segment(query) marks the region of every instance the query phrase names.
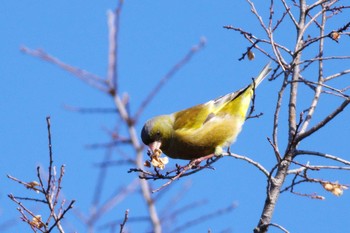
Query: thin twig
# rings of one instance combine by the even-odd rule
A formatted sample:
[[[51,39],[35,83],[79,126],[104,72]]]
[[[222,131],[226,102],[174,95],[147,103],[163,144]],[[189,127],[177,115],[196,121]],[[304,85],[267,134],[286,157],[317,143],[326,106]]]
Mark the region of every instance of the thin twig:
[[[101,190],[103,190],[106,181],[107,171],[107,167],[100,167],[99,172],[98,170],[97,180],[95,185],[96,185],[94,189],[93,196],[91,204],[91,208],[92,212],[91,215],[95,215],[97,211],[98,206],[101,200],[102,193]],[[112,155],[112,149],[109,148],[106,152],[103,159],[103,162],[109,161],[111,159]]]
[[[47,118],[46,116],[47,127],[48,135],[48,139],[49,157],[49,161],[48,176],[48,180],[47,184],[48,184],[46,189],[46,193],[49,193],[51,189],[52,170],[53,168],[53,157],[51,135],[51,123],[49,115]]]
[[[318,75],[318,83],[315,90],[314,96],[311,103],[309,108],[308,109],[307,115],[303,124],[301,128],[300,133],[301,133],[305,132],[309,124],[314,113],[320,97],[322,89],[322,85],[324,81],[323,72],[323,60],[319,60]],[[325,11],[323,11],[322,16],[322,21],[320,27],[320,37],[324,36],[325,25],[326,21],[326,15]],[[319,57],[323,57],[324,42],[323,38],[319,43]]]
[[[259,163],[255,161],[248,157],[236,154],[234,154],[230,152],[231,153],[225,154],[222,155],[224,156],[230,156],[234,158],[246,161],[251,164],[258,168],[265,176],[269,177],[270,173]]]
[[[123,233],[124,228],[126,223],[128,220],[129,211],[128,208],[125,212],[124,219],[122,223],[120,225],[120,233]]]
[[[26,222],[33,230],[34,231],[38,230],[41,232],[47,232],[47,227],[43,221],[39,218],[31,211],[27,208],[20,202],[11,194],[9,194],[8,197],[13,201],[20,207],[16,209],[21,213],[22,217],[22,220]],[[36,219],[37,222],[38,220],[38,226],[40,225],[45,228],[45,231],[35,225],[32,224],[32,220],[31,222],[26,215],[23,211],[23,210],[27,213],[33,218],[31,219]]]
[[[34,50],[23,46],[19,49],[25,53],[43,60],[53,64],[72,74],[89,85],[98,89],[104,92],[109,93],[109,89],[108,89],[104,80],[104,79],[96,75],[76,67],[67,64],[61,61],[57,58],[49,54],[42,50],[36,49],[38,50]]]
[[[278,163],[282,160],[280,158],[279,160],[280,154],[278,144],[278,133],[279,117],[282,104],[283,95],[286,88],[288,84],[288,73],[284,73],[284,80],[278,93],[278,95],[275,110],[274,114],[273,127],[272,138],[273,142],[273,146]]]
[[[100,206],[93,206],[97,209],[92,213],[87,222],[88,225],[92,225],[100,219],[103,215],[109,211],[110,211],[119,203],[126,198],[132,193],[136,190],[138,183],[139,185],[139,180],[135,179],[126,186],[116,192],[112,197],[108,199]]]
[[[30,183],[25,182],[14,177],[8,174],[7,177],[8,178],[19,183],[20,184],[24,185],[26,188],[31,189],[37,192],[41,192],[43,191],[35,186],[37,185],[32,185],[30,181]]]
[[[338,73],[331,75],[328,76],[324,78],[325,83],[326,82],[333,79],[337,78],[343,75],[349,74],[350,73],[350,69],[349,69],[342,71]]]
[[[119,0],[118,5],[115,11],[108,11],[107,14],[108,18],[109,40],[108,59],[107,82],[110,88],[110,93],[117,93],[118,91],[118,44],[119,40],[118,40],[120,25],[120,17],[123,4],[124,0]]]
[[[281,0],[281,1],[283,4],[286,10],[286,11],[288,14],[293,23],[296,28],[298,27],[298,23],[294,16],[290,10],[291,9],[287,4],[285,0]]]
[[[191,48],[184,57],[171,68],[168,72],[157,84],[150,92],[140,105],[134,117],[134,120],[137,121],[137,120],[143,112],[144,110],[163,86],[165,85],[167,81],[171,78],[185,65],[190,61],[193,56],[205,46],[206,42],[205,38],[201,38],[199,43]]]
[[[268,142],[269,142],[273,149],[275,154],[276,160],[278,163],[282,160],[281,156],[279,152],[279,150],[277,146],[277,144],[276,146],[268,136],[267,138]]]
[[[188,221],[172,230],[171,232],[175,233],[182,232],[186,229],[195,225],[203,223],[203,222],[213,218],[215,217],[219,217],[224,214],[228,213],[234,210],[234,209],[238,206],[234,203],[226,207],[218,210],[216,210],[211,213],[200,216],[199,217]]]
[[[210,159],[215,155],[213,154],[206,156],[193,160],[187,165],[184,167],[182,171],[177,174],[177,175],[173,177],[167,182],[160,187],[152,191],[154,193],[159,191],[166,187],[176,180],[180,178],[182,176],[189,170],[196,166],[198,166],[199,163],[205,160]]]
[[[273,226],[279,229],[285,233],[289,233],[289,231],[280,225],[275,223],[271,223],[268,225]]]
[[[238,32],[244,36],[251,44],[255,44],[255,46],[254,47],[265,55],[270,59],[278,63],[277,59],[271,55],[263,49],[257,45],[258,41],[260,43],[265,43],[271,45],[271,41],[269,40],[258,38],[251,33],[248,32],[240,28],[235,27],[231,25],[225,25],[227,26],[222,26],[226,29],[233,30]],[[274,43],[273,46],[277,47],[283,50],[292,56],[293,54],[291,50],[284,46],[275,42],[272,43]]]
[[[109,113],[117,113],[117,112],[115,108],[103,108],[97,107],[99,108],[91,108],[77,107],[64,104],[66,105],[63,105],[64,108],[69,111],[81,113],[83,114],[88,113],[88,114],[95,113],[104,113],[102,114]]]
[[[319,90],[321,94],[321,92],[322,92],[330,94],[332,93],[336,95],[346,99],[350,97],[342,92],[344,92],[344,90],[340,90],[325,84],[324,85],[324,81],[320,82],[315,82],[307,80],[304,79],[300,77],[301,78],[297,81],[299,82],[303,82],[317,92],[317,88],[318,86],[323,87],[333,92],[327,92],[324,90]],[[312,105],[309,106],[312,107]],[[318,96],[317,98],[319,98]]]
[[[174,219],[182,214],[184,214],[189,211],[194,210],[194,209],[204,205],[208,203],[208,201],[206,200],[198,200],[196,201],[191,203],[180,208],[174,210],[175,211],[170,212],[168,208],[166,212],[164,213],[168,215],[163,215],[161,220],[164,222],[169,220]],[[173,205],[172,208],[173,209]]]
[[[303,150],[297,150],[296,153],[296,155],[312,155],[322,157],[324,158],[333,160],[347,165],[350,165],[350,161],[340,158],[340,157],[325,153],[315,151]]]
[[[347,107],[350,102],[350,98],[346,98],[342,103],[342,104],[331,113],[318,123],[308,130],[298,135],[297,139],[295,140],[300,141],[309,136],[315,132],[322,128],[326,125],[332,120]]]
[[[23,197],[14,196],[14,198],[16,198],[18,200],[30,201],[39,202],[46,204],[47,204],[47,201],[42,199],[35,198]]]
[[[51,226],[48,232],[52,231],[56,225],[59,226],[60,221],[61,221],[69,210],[73,208],[73,204],[75,203],[75,200],[72,200],[68,206],[58,218],[56,219],[55,220],[54,224]],[[61,230],[62,233],[63,233],[65,232]]]
[[[318,0],[318,1],[313,3],[310,5],[309,5],[307,10],[310,11],[314,8],[321,5],[322,4],[330,0]]]
[[[341,60],[350,59],[350,56],[331,56],[325,57],[317,55],[319,56],[316,57],[311,59],[307,59],[300,62],[300,64],[311,62],[317,61],[336,60]],[[325,36],[318,37],[320,38],[320,40],[324,40]]]

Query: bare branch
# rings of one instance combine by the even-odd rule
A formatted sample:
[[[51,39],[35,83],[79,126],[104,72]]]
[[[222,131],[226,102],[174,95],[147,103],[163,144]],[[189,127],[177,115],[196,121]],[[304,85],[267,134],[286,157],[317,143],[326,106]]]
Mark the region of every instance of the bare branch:
[[[42,50],[33,50],[23,46],[20,50],[25,53],[35,57],[37,57],[43,60],[53,64],[72,74],[89,85],[98,89],[104,92],[109,93],[109,90],[106,86],[104,79],[94,74],[90,73],[86,71],[67,64],[54,57]]]
[[[168,72],[158,83],[154,88],[143,101],[137,111],[134,117],[135,121],[140,117],[144,110],[147,106],[153,99],[155,96],[170,78],[171,78],[185,65],[190,61],[193,56],[205,46],[206,42],[205,38],[201,38],[199,43],[191,48],[189,52],[178,62],[171,68]]]
[[[222,215],[232,211],[236,208],[236,204],[233,203],[226,207],[215,211],[211,213],[207,214],[191,220],[177,227],[170,232],[181,232],[184,230],[197,224],[199,224],[209,219],[211,219],[214,217],[218,217]]]
[[[300,141],[309,136],[315,132],[323,127],[332,120],[340,113],[345,109],[350,102],[350,98],[345,99],[342,104],[336,109],[326,117],[317,124],[308,130],[304,132],[299,134],[297,138],[297,141]]]
[[[319,69],[318,76],[318,84],[316,87],[315,93],[311,104],[309,109],[308,110],[307,115],[303,124],[301,128],[300,133],[301,133],[305,132],[309,124],[314,113],[320,97],[322,88],[322,85],[324,81],[323,74],[323,60],[319,60],[319,66],[318,71]],[[325,25],[326,21],[326,16],[325,11],[323,11],[322,16],[322,22],[320,26],[320,37],[324,36]],[[319,56],[321,57],[323,56],[324,40],[325,39],[321,39],[319,45]]]
[[[345,75],[349,73],[350,73],[350,69],[346,70],[345,70],[335,74],[325,77],[324,80],[326,82],[333,79],[340,77],[340,76]]]
[[[42,199],[35,198],[23,197],[13,196],[15,199],[20,200],[29,201],[40,202],[46,204],[47,204],[47,201]]]
[[[330,1],[326,1],[329,2],[327,5],[328,6],[322,7],[322,9],[318,12],[305,24],[300,33],[303,34],[305,33],[306,29],[316,21],[316,19],[326,11],[327,7],[329,8],[329,7],[334,4],[339,0],[332,0]]]
[[[350,59],[350,56],[336,56],[322,57],[324,56],[320,57],[318,54],[318,56],[314,58],[301,61],[300,64],[306,63],[309,62],[319,61],[332,60],[339,60]],[[319,40],[323,40],[325,37],[325,36],[323,36],[319,38],[321,39]]]
[[[208,203],[208,201],[206,200],[199,200],[194,202],[177,209],[176,209],[170,213],[169,214],[169,209],[164,213],[168,215],[162,216],[162,222],[168,221],[175,218],[180,216],[180,215],[192,210],[193,210],[197,207],[201,206]]]
[[[218,160],[222,158],[222,156],[213,157],[213,155],[209,155],[200,158],[196,160],[191,161],[187,164],[183,166],[176,164],[174,169],[167,171],[163,174],[159,169],[160,168],[154,168],[154,172],[147,171],[143,169],[139,168],[130,168],[128,172],[128,173],[137,172],[141,173],[139,176],[140,179],[150,180],[167,179],[172,180],[165,184],[164,187],[169,185],[174,181],[179,178],[191,175],[196,173],[204,169],[209,169],[216,170],[211,165],[218,161]],[[205,160],[206,159],[207,159],[205,164],[200,166],[199,167],[200,162]]]
[[[273,57],[273,56],[257,45],[259,43],[265,43],[271,45],[272,42],[269,40],[258,38],[251,33],[248,32],[240,28],[237,28],[231,25],[222,26],[226,29],[236,31],[243,35],[252,45],[256,45],[254,47],[272,60],[278,63],[277,59]],[[273,42],[275,47],[279,48],[283,50],[292,56],[293,56],[293,54],[291,50],[284,46],[275,42]],[[245,57],[243,56],[248,53],[249,49],[252,49],[249,47],[247,52],[243,54],[241,58],[238,59],[241,60]]]
[[[109,211],[129,195],[135,191],[137,186],[139,182],[138,180],[134,180],[129,184],[110,198],[105,201],[101,206],[95,206],[95,208],[97,208],[94,212],[89,218],[88,223],[88,225],[92,225],[100,219],[105,213]]]
[[[38,184],[35,184],[38,182],[34,181],[28,183],[18,179],[8,174],[7,177],[8,178],[19,183],[20,184],[24,185],[26,188],[31,189],[37,192],[42,192],[42,190],[38,188],[37,187],[37,186],[42,187]]]
[[[173,177],[167,182],[160,187],[152,191],[153,193],[156,192],[157,192],[169,185],[173,182],[178,179],[186,173],[186,172],[194,167],[198,166],[201,162],[212,158],[213,156],[214,158],[214,154],[213,154],[206,156],[193,160],[180,171],[177,175]]]
[[[278,125],[280,112],[282,104],[282,100],[285,89],[287,87],[288,81],[288,74],[285,74],[284,76],[284,80],[281,87],[279,91],[274,114],[273,127],[272,137],[273,141],[273,146],[277,160],[280,162],[280,159],[277,159],[282,156],[280,156],[278,142]]]
[[[350,165],[350,161],[346,160],[336,156],[325,153],[318,152],[314,151],[304,150],[297,150],[296,153],[298,155],[312,155],[322,157],[324,158],[333,160],[347,165]]]
[[[296,28],[298,28],[298,23],[294,16],[290,10],[290,8],[287,4],[285,0],[281,0],[281,1],[283,4],[285,8],[287,13],[288,13],[289,16]]]
[[[64,208],[65,200],[62,201],[60,207],[56,208],[60,197],[60,193],[62,188],[62,181],[64,174],[64,166],[61,165],[60,174],[57,180],[57,176],[55,166],[53,166],[53,155],[52,151],[51,130],[51,126],[50,117],[46,118],[48,133],[49,157],[48,177],[47,181],[45,185],[41,175],[39,165],[37,168],[37,176],[40,182],[33,181],[29,183],[24,182],[8,175],[8,179],[9,178],[19,183],[24,185],[29,189],[35,190],[36,192],[40,193],[44,196],[44,200],[39,199],[37,198],[21,197],[17,200],[16,197],[11,194],[10,193],[9,198],[17,204],[21,208],[18,208],[22,215],[22,219],[35,231],[45,232],[50,233],[55,227],[59,232],[64,233],[63,227],[61,225],[61,221],[66,213],[72,208],[75,201],[71,201],[67,208]],[[27,208],[22,204],[18,200],[32,201],[45,204],[49,210],[49,216],[47,217],[45,223],[42,219],[41,215],[35,215]],[[27,218],[25,213],[29,214],[33,217],[31,221]],[[53,224],[51,220],[52,220],[53,218]]]
[[[72,200],[68,206],[63,212],[62,215],[61,213],[57,219],[56,218],[54,224],[51,226],[48,232],[51,232],[54,228],[55,226],[56,228],[56,224],[59,228],[59,225],[58,225],[60,222],[64,217],[69,210],[73,208],[73,204],[75,203],[75,200]],[[63,233],[65,232],[61,229],[60,231]]]
[[[259,22],[261,26],[265,31],[268,35],[269,33],[266,26],[263,21],[262,17],[260,15],[257,11],[252,1],[250,0],[246,0],[249,4],[251,8],[252,13],[255,15]]]
[[[278,148],[277,145],[276,145],[272,142],[270,138],[267,138],[268,141],[272,147],[275,153],[276,160],[278,163],[281,162],[282,159]]]
[[[107,171],[107,167],[100,167],[97,178],[96,185],[94,189],[94,193],[91,205],[91,208],[93,211],[92,215],[95,215],[97,211],[98,205],[99,205],[102,193],[101,190],[103,190],[104,185],[105,183]],[[112,155],[112,150],[109,148],[106,152],[103,161],[106,162],[104,161],[109,161]],[[93,216],[89,219],[94,219],[95,222],[95,217]]]
[[[325,84],[324,85],[324,81],[320,82],[315,82],[307,80],[304,79],[300,77],[298,82],[302,82],[309,86],[310,87],[316,92],[318,87],[323,87],[333,92],[327,92],[324,90],[320,90],[320,94],[323,93],[334,94],[334,96],[336,92],[337,95],[336,96],[339,96],[346,99],[349,97],[348,95],[344,94],[344,90],[340,90]]]
[[[124,0],[119,0],[118,5],[115,11],[116,12],[110,11],[107,12],[108,20],[109,38],[108,61],[107,82],[110,87],[110,90],[114,90],[116,94],[118,90],[118,40],[120,24],[120,16]]]
[[[280,225],[275,223],[271,223],[268,225],[273,226],[279,229],[285,233],[289,233],[289,231]]]
[[[116,109],[114,108],[99,108],[101,107],[95,108],[91,108],[77,107],[64,104],[66,105],[63,105],[64,108],[69,111],[76,112],[84,114],[89,113],[87,114],[98,113],[104,113],[102,114],[109,113],[117,113]]]
[[[36,218],[36,216],[32,211],[27,208],[20,202],[11,194],[10,194],[7,196],[21,208],[17,208],[21,213],[23,217],[22,219],[29,224],[29,225],[33,230],[33,227],[30,220],[27,218],[25,213],[23,213],[23,210],[33,218]],[[38,221],[40,221],[43,226],[44,228],[45,226],[45,225],[42,221],[38,219]],[[42,231],[39,227],[39,229],[37,228],[38,230]]]
[[[281,18],[277,21],[275,25],[272,29],[271,32],[273,33],[276,29],[277,31],[278,26],[282,23],[280,22],[283,22],[285,17],[288,13],[289,10],[286,10],[283,14]]]
[[[223,154],[223,156],[230,156],[234,158],[246,161],[251,164],[253,165],[261,171],[265,176],[269,177],[270,175],[270,173],[259,163],[255,161],[248,157],[236,154],[230,153],[226,154]]]
[[[128,208],[125,212],[124,219],[122,223],[120,225],[120,233],[123,233],[124,228],[126,223],[128,220],[129,211]]]
[[[308,10],[309,11],[318,6],[319,6],[324,3],[330,0],[317,0],[319,1],[315,2],[309,6],[308,7],[307,11]]]
[[[47,126],[48,134],[48,138],[49,156],[49,161],[48,176],[48,180],[47,184],[46,193],[49,193],[51,189],[52,170],[53,168],[53,160],[51,136],[51,123],[49,115],[48,117],[46,117]]]

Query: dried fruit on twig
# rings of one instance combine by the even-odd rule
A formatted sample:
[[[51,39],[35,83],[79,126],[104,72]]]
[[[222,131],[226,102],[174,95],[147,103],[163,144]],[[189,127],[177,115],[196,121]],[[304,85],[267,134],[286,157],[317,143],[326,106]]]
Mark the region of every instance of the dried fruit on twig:
[[[340,37],[340,33],[336,31],[333,31],[330,36],[331,36],[332,39],[338,41]]]
[[[33,181],[28,183],[27,182],[26,187],[29,189],[35,190],[38,194],[39,192],[40,191],[36,188],[41,185],[36,181]]]
[[[323,188],[328,191],[337,196],[341,196],[343,194],[343,190],[348,189],[346,186],[338,184],[339,183],[331,183],[327,182],[329,183],[322,183]]]
[[[150,161],[153,166],[161,169],[162,170],[164,169],[166,164],[169,162],[168,157],[165,157],[161,158],[160,156],[162,153],[163,152],[159,149],[155,149],[151,156],[149,157],[151,157],[151,161]]]
[[[31,226],[32,226],[39,229],[43,227],[44,225],[44,223],[42,221],[41,215],[37,215],[32,218],[32,221],[29,222]]]
[[[151,167],[151,165],[150,161],[146,160],[144,163],[144,166],[147,167]]]
[[[248,54],[248,59],[251,60],[253,60],[255,58],[255,54],[250,50],[249,49],[247,56]]]

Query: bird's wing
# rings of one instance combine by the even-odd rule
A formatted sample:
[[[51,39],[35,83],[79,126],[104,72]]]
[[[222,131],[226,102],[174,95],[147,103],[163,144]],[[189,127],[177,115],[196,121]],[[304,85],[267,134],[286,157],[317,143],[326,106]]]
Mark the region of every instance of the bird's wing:
[[[250,103],[253,93],[255,89],[269,73],[271,69],[269,62],[263,69],[257,77],[251,84],[244,88],[235,92],[222,96],[214,100],[209,101],[206,103],[199,105],[174,113],[174,130],[178,130],[182,131],[199,129],[212,119],[220,120],[220,118],[225,118],[228,116],[236,117],[237,115],[243,118],[245,118],[246,113]]]
[[[211,119],[220,115],[220,117],[224,117],[220,111],[230,102],[237,97],[246,89],[242,89],[234,93],[231,93],[220,97],[214,100],[209,101],[206,103],[202,104],[180,111],[175,114],[174,130],[194,130],[199,128],[203,126]]]
[[[213,105],[210,100],[208,103],[202,104],[183,110],[176,113],[175,114],[174,130],[197,129],[203,126],[203,124],[213,111],[213,109],[212,111]]]

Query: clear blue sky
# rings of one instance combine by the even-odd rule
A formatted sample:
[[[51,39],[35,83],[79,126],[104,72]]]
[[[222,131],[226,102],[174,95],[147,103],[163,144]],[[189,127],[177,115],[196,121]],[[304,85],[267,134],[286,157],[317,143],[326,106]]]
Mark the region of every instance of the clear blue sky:
[[[30,232],[27,226],[20,222],[16,206],[7,198],[7,194],[25,195],[28,191],[6,178],[7,173],[27,181],[36,180],[36,166],[48,167],[47,133],[45,117],[50,114],[52,121],[53,151],[56,165],[66,164],[63,192],[67,199],[77,199],[76,206],[81,212],[88,212],[97,175],[95,163],[100,161],[105,154],[105,150],[88,150],[85,145],[110,141],[105,129],[112,130],[119,125],[115,114],[80,114],[64,110],[64,104],[81,107],[114,107],[111,99],[56,67],[19,52],[21,44],[35,49],[40,48],[66,62],[104,77],[107,70],[107,49],[108,45],[106,15],[107,10],[116,8],[116,1],[100,1],[64,0],[56,2],[39,0],[27,2],[13,0],[3,3],[0,12],[0,76],[2,81],[0,104],[1,133],[0,148],[0,178],[2,186],[0,190],[0,224],[15,217],[19,221],[6,232]],[[245,1],[210,1],[206,0],[184,1],[155,1],[125,1],[121,17],[119,65],[120,91],[130,94],[131,112],[135,111],[143,99],[157,82],[203,36],[207,38],[207,44],[158,94],[156,99],[149,105],[137,126],[139,131],[146,119],[156,115],[173,112],[208,100],[243,87],[259,72],[268,59],[257,52],[255,61],[237,61],[248,45],[239,34],[222,28],[230,24],[254,31],[258,36],[263,34]],[[266,182],[264,176],[245,162],[223,157],[215,166],[215,171],[209,170],[184,178],[172,185],[157,205],[160,211],[172,209],[166,204],[186,185],[192,185],[174,209],[199,200],[208,200],[207,204],[182,214],[174,225],[179,225],[195,216],[225,207],[230,203],[237,203],[237,208],[227,215],[212,219],[187,230],[187,232],[205,232],[210,228],[214,233],[230,229],[234,232],[251,232],[257,223],[264,203]],[[288,193],[284,193],[279,200],[273,220],[293,232],[349,232],[350,201],[348,191],[341,197],[336,197],[314,184],[298,186],[298,191],[309,193],[315,192],[326,197],[324,201],[313,200]],[[275,159],[266,137],[271,137],[273,111],[280,81],[266,82],[259,87],[256,104],[257,112],[265,112],[263,117],[248,121],[236,144],[230,149],[235,153],[249,156],[271,169]],[[350,146],[348,139],[350,135],[349,110],[347,109],[337,120],[306,141],[301,148],[325,152],[349,159]],[[130,218],[145,215],[144,203],[135,195],[127,198],[110,213],[108,218],[99,220],[99,225],[122,217],[125,209],[130,209]],[[107,188],[101,194],[107,198],[119,187],[136,178],[137,174],[127,174],[128,166],[121,166],[110,170]],[[71,211],[66,217],[66,232],[86,232],[84,226]],[[328,171],[315,176],[350,184],[348,173]],[[349,55],[349,39],[344,37],[340,44],[329,43],[329,50],[338,55]],[[295,42],[291,29],[284,25],[284,29],[275,37],[290,46]],[[335,63],[325,71],[330,74],[350,66],[349,61]],[[135,232],[146,232],[148,224],[130,224],[130,231]],[[320,119],[330,111],[329,104],[322,103],[325,107],[319,109],[315,118]],[[281,122],[281,149],[286,141],[285,125],[287,121],[285,117]],[[336,28],[344,25],[346,21],[342,18],[330,22]],[[320,164],[321,160],[310,157],[299,160]],[[348,77],[343,77],[338,86],[347,86]],[[330,104],[339,103],[339,99],[332,98]],[[150,182],[155,188],[163,182]],[[272,227],[270,232],[280,232]],[[118,159],[118,153],[114,152],[113,156]],[[257,7],[267,7],[258,3]]]

